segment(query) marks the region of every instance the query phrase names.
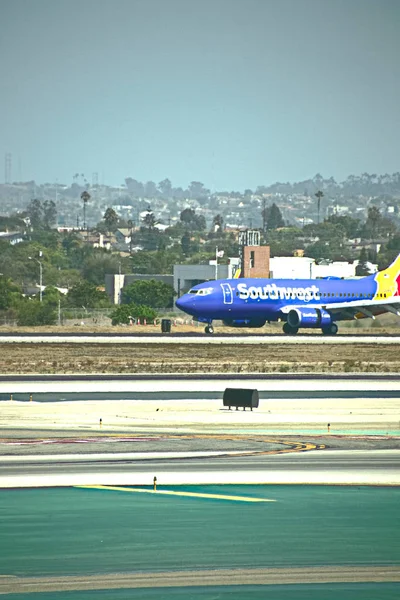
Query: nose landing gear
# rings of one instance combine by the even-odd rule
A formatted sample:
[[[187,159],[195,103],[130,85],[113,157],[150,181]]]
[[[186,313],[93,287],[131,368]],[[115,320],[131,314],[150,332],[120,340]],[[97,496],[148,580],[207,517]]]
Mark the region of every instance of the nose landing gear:
[[[214,329],[212,325],[213,324],[208,324],[207,326],[206,324],[205,330],[204,330],[206,334],[212,334],[214,333]]]

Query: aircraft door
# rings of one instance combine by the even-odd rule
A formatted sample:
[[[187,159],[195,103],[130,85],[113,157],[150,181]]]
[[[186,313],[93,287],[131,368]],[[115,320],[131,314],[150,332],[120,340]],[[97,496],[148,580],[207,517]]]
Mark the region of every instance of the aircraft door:
[[[233,304],[233,294],[232,289],[229,283],[221,283],[220,285],[222,289],[223,293],[223,298],[224,304]]]

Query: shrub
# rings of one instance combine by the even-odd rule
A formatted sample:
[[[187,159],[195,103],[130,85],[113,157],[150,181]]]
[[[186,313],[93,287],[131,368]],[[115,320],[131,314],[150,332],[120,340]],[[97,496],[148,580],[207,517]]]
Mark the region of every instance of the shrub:
[[[140,319],[142,322],[145,318],[149,322],[153,322],[157,315],[157,311],[150,307],[145,305],[139,305],[133,304],[125,305],[127,304],[119,306],[109,315],[112,321],[112,325],[129,324],[132,319]]]

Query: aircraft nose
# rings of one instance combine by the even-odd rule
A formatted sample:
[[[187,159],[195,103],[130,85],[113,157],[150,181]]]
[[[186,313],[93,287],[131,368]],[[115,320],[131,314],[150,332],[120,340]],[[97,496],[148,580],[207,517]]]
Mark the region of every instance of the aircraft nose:
[[[178,298],[175,303],[176,307],[181,310],[184,310],[185,303],[185,299],[183,295],[182,297]]]

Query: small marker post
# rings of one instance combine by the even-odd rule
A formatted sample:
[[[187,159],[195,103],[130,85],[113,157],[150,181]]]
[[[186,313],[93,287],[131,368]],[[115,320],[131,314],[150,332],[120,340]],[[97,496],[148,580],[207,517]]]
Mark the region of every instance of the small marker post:
[[[156,491],[157,491],[157,478],[158,477],[154,476],[153,483],[153,490]]]

